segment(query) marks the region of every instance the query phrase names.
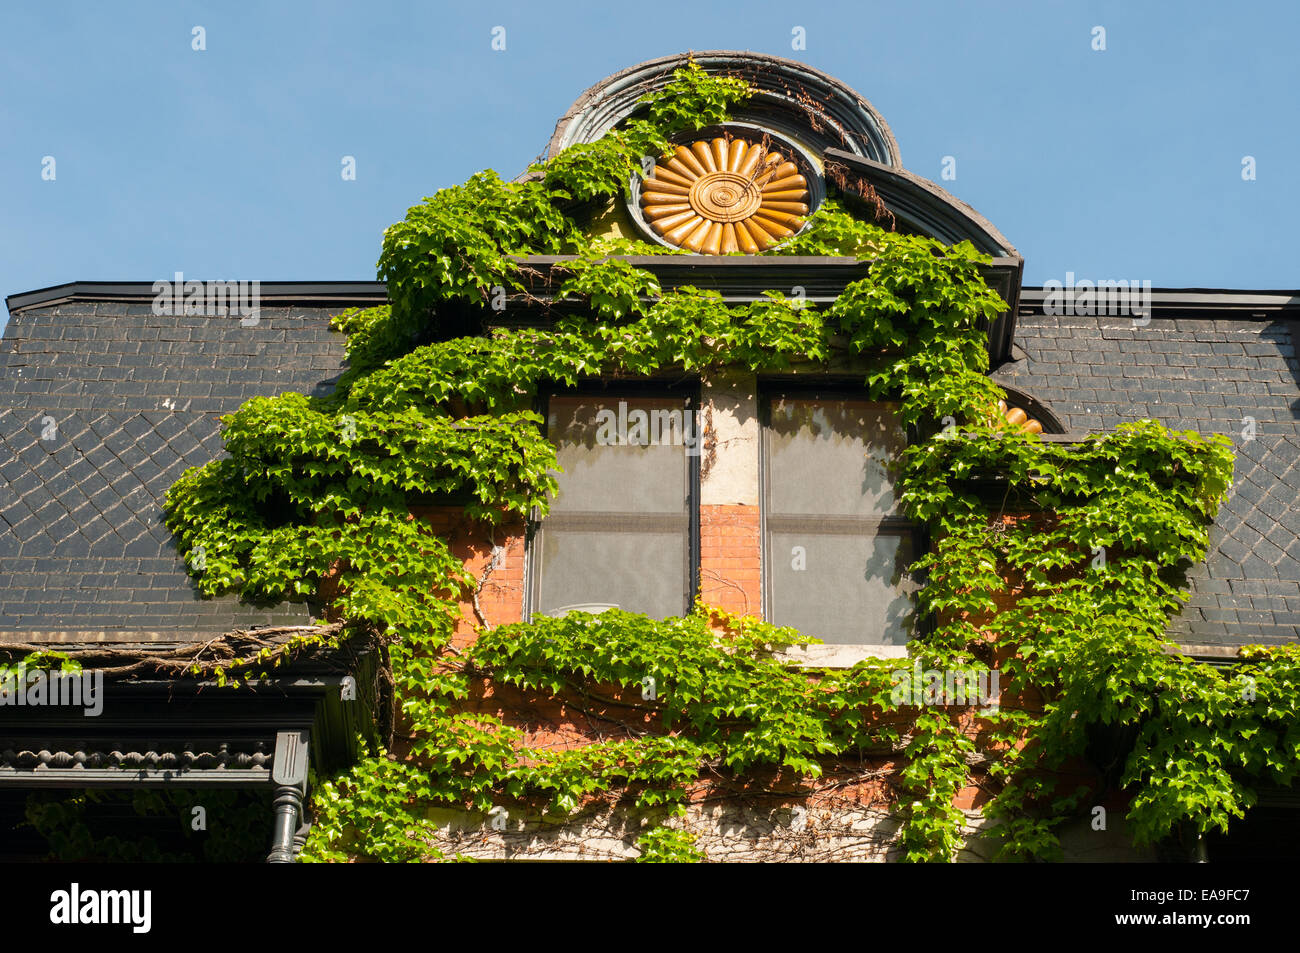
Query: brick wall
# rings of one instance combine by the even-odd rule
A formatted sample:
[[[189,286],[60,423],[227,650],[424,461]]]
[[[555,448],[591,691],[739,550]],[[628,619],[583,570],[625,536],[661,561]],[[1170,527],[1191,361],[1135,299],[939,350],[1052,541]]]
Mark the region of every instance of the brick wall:
[[[700,507],[700,593],[705,602],[731,613],[762,615],[760,511],[758,506],[742,505],[705,505]]]
[[[466,569],[482,584],[478,596],[478,608],[485,623],[493,627],[522,620],[525,571],[525,539],[522,521],[514,520],[497,527],[466,518],[457,507],[412,507],[412,514],[425,521],[448,545],[451,552],[466,565]],[[467,596],[459,601],[461,617],[456,634],[456,644],[462,646],[471,643],[478,620],[473,599]]]

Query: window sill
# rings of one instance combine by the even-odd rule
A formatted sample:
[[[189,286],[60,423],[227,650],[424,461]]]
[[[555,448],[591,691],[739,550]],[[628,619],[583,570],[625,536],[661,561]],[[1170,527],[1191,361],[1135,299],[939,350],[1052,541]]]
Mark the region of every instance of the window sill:
[[[907,646],[887,644],[869,645],[824,643],[819,644],[796,646],[774,653],[774,657],[802,667],[835,668],[848,668],[865,659],[904,659],[908,657]]]

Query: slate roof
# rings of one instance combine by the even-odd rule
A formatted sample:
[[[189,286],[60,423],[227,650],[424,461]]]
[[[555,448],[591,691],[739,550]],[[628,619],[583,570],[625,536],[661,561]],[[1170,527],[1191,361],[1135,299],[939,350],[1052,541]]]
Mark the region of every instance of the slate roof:
[[[1296,349],[1300,296],[1281,294],[1248,298],[1232,294],[1165,295],[1166,303],[1157,302],[1149,325],[1138,327],[1130,317],[1049,316],[1042,312],[1042,293],[1024,289],[1015,338],[1024,358],[997,369],[994,379],[1043,399],[1072,432],[1108,431],[1119,423],[1153,416],[1172,428],[1230,435],[1236,457],[1234,485],[1211,530],[1211,550],[1206,561],[1190,573],[1191,598],[1170,629],[1181,644],[1214,648],[1251,643],[1272,644],[1300,640],[1300,369]],[[1255,419],[1252,436],[1246,418]]]
[[[9,299],[12,312],[0,348],[0,641],[187,641],[253,625],[306,623],[309,612],[305,604],[266,608],[242,605],[233,598],[201,599],[188,577],[160,513],[165,491],[186,468],[210,461],[222,451],[217,419],[251,396],[327,389],[341,369],[342,337],[328,330],[328,317],[341,307],[262,307],[255,324],[243,324],[238,317],[157,316],[147,301],[75,300],[23,307],[25,295]]]
[[[140,285],[76,285],[11,297],[11,319],[0,345],[0,641],[186,641],[252,625],[306,622],[308,606],[266,608],[198,598],[160,516],[163,494],[180,473],[221,453],[217,419],[253,395],[327,390],[342,367],[342,338],[328,330],[328,317],[349,305],[382,302],[384,286],[374,283],[308,285],[267,295],[257,323],[246,327],[235,318],[155,316]],[[1024,288],[1015,336],[1022,359],[999,366],[993,377],[1040,400],[1074,432],[1098,431],[1151,415],[1176,428],[1230,434],[1237,453],[1236,484],[1211,533],[1212,553],[1191,575],[1192,598],[1171,628],[1180,642],[1227,655],[1235,644],[1300,641],[1300,363],[1295,356],[1300,297],[1276,293],[1157,293],[1154,318],[1143,328],[1124,317],[1055,317],[1043,314],[1043,292]],[[1253,439],[1241,437],[1246,416],[1256,421]],[[53,420],[53,439],[40,439]]]

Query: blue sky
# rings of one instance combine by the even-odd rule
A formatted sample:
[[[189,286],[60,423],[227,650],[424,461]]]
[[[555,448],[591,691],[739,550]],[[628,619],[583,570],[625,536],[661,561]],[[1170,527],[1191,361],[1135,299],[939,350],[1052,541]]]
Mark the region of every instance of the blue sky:
[[[0,13],[0,296],[73,280],[156,280],[179,271],[198,279],[372,280],[382,230],[422,197],[488,166],[513,176],[542,150],[558,118],[585,88],[616,70],[648,58],[693,49],[747,49],[796,58],[836,76],[870,100],[891,125],[907,168],[938,182],[944,155],[956,157],[957,178],[941,184],[992,219],[1025,256],[1027,285],[1065,276],[1151,280],[1156,287],[1298,288],[1295,225],[1300,208],[1299,5],[1291,3],[874,2],[608,3],[372,3],[84,3],[8,6]],[[344,155],[356,156],[356,181],[340,177]],[[491,30],[506,27],[506,51],[491,50]],[[206,50],[192,50],[193,27],[205,28]],[[805,28],[806,50],[790,48],[795,26]],[[1256,180],[1242,179],[1244,156],[1255,157]],[[1092,50],[1095,26],[1105,27],[1106,50]],[[45,156],[54,156],[55,179],[41,178]]]

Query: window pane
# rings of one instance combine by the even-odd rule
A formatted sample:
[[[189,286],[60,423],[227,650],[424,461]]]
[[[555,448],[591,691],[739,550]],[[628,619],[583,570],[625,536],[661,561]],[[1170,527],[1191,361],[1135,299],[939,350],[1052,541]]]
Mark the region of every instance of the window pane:
[[[609,605],[659,618],[683,614],[686,608],[683,587],[688,571],[687,532],[684,524],[678,533],[621,533],[606,529],[591,531],[556,529],[547,525],[539,538],[542,568],[537,606],[544,615],[575,607]]]
[[[767,605],[770,620],[835,644],[894,645],[905,643],[912,633],[914,585],[905,573],[915,555],[913,529],[898,514],[889,464],[898,459],[907,442],[893,403],[811,397],[773,398],[766,434],[765,510]]]
[[[680,615],[689,609],[691,573],[690,558],[691,503],[687,447],[695,438],[685,399],[594,396],[553,396],[549,405],[548,430],[564,472],[557,474],[558,493],[532,547],[535,611],[546,614],[576,607],[612,605],[658,618]]]
[[[873,402],[812,399],[773,399],[768,437],[769,501],[773,513],[880,516],[891,513],[894,506],[893,477],[885,471],[885,463],[898,457],[906,443],[905,433],[897,421],[893,405]]]
[[[911,596],[916,588],[902,576],[915,557],[910,534],[880,532],[872,534],[832,535],[803,532],[773,532],[769,538],[770,609],[773,623],[792,627],[833,644],[904,644],[912,634],[913,617]]]
[[[557,448],[557,459],[564,472],[558,475],[560,490],[550,513],[599,511],[684,513],[688,487],[683,434],[685,403],[684,399],[638,398],[615,399],[599,397],[552,397],[548,414],[548,433]]]

